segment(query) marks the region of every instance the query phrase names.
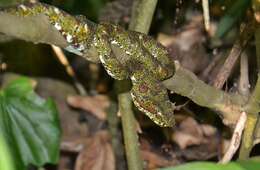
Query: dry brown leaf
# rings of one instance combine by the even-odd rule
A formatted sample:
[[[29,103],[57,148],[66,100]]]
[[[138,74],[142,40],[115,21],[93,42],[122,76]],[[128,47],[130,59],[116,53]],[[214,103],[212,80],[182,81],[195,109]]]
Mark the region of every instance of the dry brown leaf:
[[[73,138],[65,140],[62,141],[60,147],[61,150],[67,152],[72,152],[77,153],[81,152],[84,148],[86,144],[86,141],[89,139],[85,137],[81,138],[74,138],[73,140]]]
[[[142,138],[141,136],[140,141],[140,147],[142,159],[145,163],[145,168],[143,168],[148,170],[152,169],[155,169],[163,167],[167,167],[176,165],[180,162],[177,157],[173,156],[165,155],[162,154],[163,152],[161,148],[159,150],[152,145],[151,144],[146,138]]]
[[[66,155],[61,154],[63,155],[60,156],[59,162],[57,169],[60,170],[71,170],[70,166],[72,163],[70,156]]]
[[[163,33],[159,33],[157,39],[157,41],[161,43],[162,45],[166,47],[171,45],[172,44],[176,41],[176,37],[171,35],[168,35]]]
[[[107,96],[103,95],[99,95],[95,96],[83,96],[85,97],[79,96],[70,96],[67,98],[67,102],[73,107],[82,109],[88,111],[101,120],[106,120],[106,111],[105,111],[109,106],[109,99]]]
[[[184,149],[188,147],[188,146],[204,144],[208,142],[209,142],[208,136],[209,137],[210,137],[216,134],[216,129],[213,127],[209,125],[201,125],[196,122],[197,121],[190,117],[181,122],[181,123],[178,129],[173,133],[172,138],[180,147],[182,149]]]
[[[214,133],[215,135],[217,131],[216,128],[210,125],[204,124],[200,125],[200,126],[202,130],[204,135],[209,137],[214,135]]]
[[[81,152],[77,158],[75,168],[75,170],[115,170],[115,159],[111,144],[110,144],[109,140],[109,136],[107,131],[103,131],[99,132],[92,138],[86,143],[86,145],[85,149],[81,151]]]
[[[180,132],[175,132],[173,137],[175,142],[179,145],[181,149],[184,149],[189,146],[193,145],[197,145],[201,144],[202,140],[201,142],[201,137],[197,137],[190,134],[188,134]]]
[[[195,14],[195,15],[191,17],[189,22],[186,23],[189,23],[178,30],[181,30],[171,35],[167,35],[160,33],[158,36],[157,40],[169,49],[169,55],[176,60],[178,60],[184,68],[188,69],[193,72],[195,73],[199,73],[205,69],[209,62],[204,43],[205,43],[206,37],[204,32],[203,23],[203,19],[202,15],[199,15]]]

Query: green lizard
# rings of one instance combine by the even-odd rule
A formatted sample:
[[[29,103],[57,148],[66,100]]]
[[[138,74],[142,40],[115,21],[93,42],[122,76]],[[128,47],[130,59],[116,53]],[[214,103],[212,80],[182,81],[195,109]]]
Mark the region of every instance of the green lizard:
[[[55,30],[57,30],[64,38],[68,44],[65,49],[80,56],[82,56],[88,60],[96,62],[101,62],[108,74],[112,77],[119,80],[130,78],[132,83],[131,95],[134,103],[137,108],[151,118],[154,122],[163,127],[170,127],[174,125],[174,116],[173,118],[174,105],[170,102],[166,88],[162,85],[161,81],[172,76],[173,72],[174,64],[169,58],[166,49],[152,38],[144,34],[132,31],[125,31],[122,27],[108,23],[95,24],[88,20],[82,16],[78,16],[74,17],[55,7],[41,3],[26,3],[13,7],[2,9],[0,15],[8,14],[22,18],[40,16],[44,16]],[[99,58],[99,60],[92,59],[94,58]]]

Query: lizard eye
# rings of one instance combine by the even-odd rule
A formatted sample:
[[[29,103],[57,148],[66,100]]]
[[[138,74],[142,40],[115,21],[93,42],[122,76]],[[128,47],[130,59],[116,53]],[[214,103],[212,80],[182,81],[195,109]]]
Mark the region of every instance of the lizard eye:
[[[164,67],[159,66],[158,71],[161,78],[166,78],[168,75],[168,70],[163,68]]]

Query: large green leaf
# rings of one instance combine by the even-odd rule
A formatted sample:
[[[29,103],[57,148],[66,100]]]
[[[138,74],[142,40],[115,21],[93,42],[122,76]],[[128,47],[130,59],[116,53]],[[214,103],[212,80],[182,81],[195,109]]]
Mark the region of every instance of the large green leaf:
[[[163,168],[160,170],[259,170],[260,168],[260,162],[249,160],[251,161],[245,161],[233,162],[226,164],[221,164],[206,162],[199,162],[189,163],[179,166],[175,167]]]
[[[6,149],[11,151],[11,156],[14,162],[16,169],[23,170],[30,164],[38,166],[41,166],[46,163],[57,163],[59,155],[60,131],[57,110],[52,100],[45,101],[34,93],[31,81],[28,79],[23,77],[16,80],[11,83],[4,89],[0,93],[0,132],[9,148]],[[6,156],[4,152],[0,151],[0,157]]]

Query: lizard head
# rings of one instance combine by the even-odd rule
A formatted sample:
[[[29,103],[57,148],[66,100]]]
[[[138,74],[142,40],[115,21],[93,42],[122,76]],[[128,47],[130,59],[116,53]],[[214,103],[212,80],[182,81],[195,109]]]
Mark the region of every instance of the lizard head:
[[[131,90],[131,95],[134,103],[137,108],[148,116],[151,120],[157,124],[162,127],[171,127],[175,125],[174,117],[173,112],[174,114],[174,108],[168,97],[167,89],[158,81],[153,81],[149,79],[151,81],[146,81],[146,78],[142,79],[142,81],[138,81],[132,76],[131,75],[131,79],[133,83],[133,86]]]

